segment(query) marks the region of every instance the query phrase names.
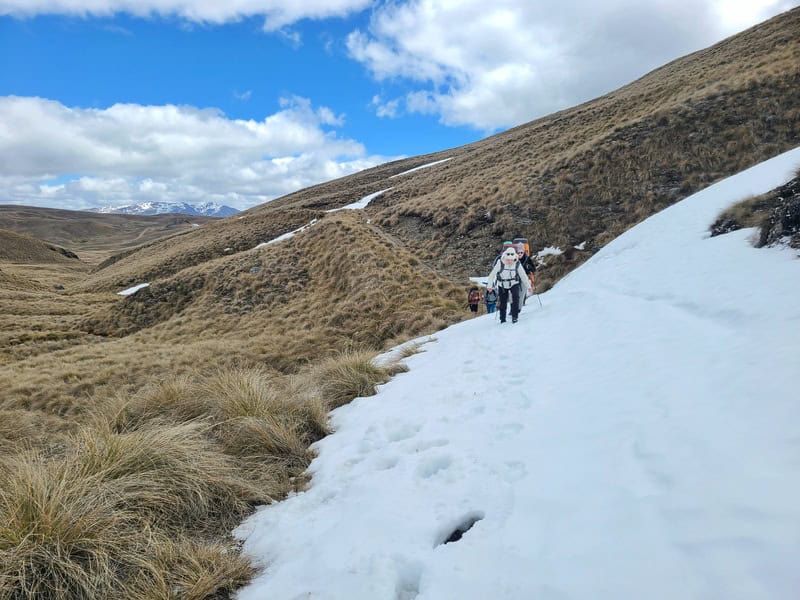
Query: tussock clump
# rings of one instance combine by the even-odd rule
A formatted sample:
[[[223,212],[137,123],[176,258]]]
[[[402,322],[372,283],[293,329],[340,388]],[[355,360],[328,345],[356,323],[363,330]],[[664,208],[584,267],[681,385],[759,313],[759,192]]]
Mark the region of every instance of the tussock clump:
[[[766,219],[766,214],[773,204],[771,201],[770,194],[766,194],[756,197],[751,197],[741,201],[722,212],[710,228],[711,237],[727,233],[744,228],[761,226]]]
[[[17,450],[23,447],[34,447],[43,448],[44,446],[58,444],[70,428],[70,424],[62,418],[32,410],[18,409],[0,410],[0,454]]]
[[[800,248],[800,177],[796,177],[783,185],[764,194],[746,199],[722,212],[710,228],[712,237],[747,227],[758,227],[760,231],[754,245],[761,247],[779,243],[786,243],[793,248]]]
[[[204,542],[180,538],[176,541],[166,540],[154,548],[153,562],[157,565],[157,569],[140,573],[126,588],[126,600],[205,600],[229,598],[235,590],[250,581],[255,573],[254,566],[234,548],[222,543]]]
[[[119,396],[113,397],[102,405],[99,411],[102,419],[106,419],[115,431],[122,432],[137,430],[154,420],[167,420],[180,423],[185,423],[208,417],[209,410],[198,393],[196,380],[188,375],[180,375],[174,378],[148,385],[131,397]]]
[[[225,453],[245,460],[246,470],[262,484],[269,480],[268,495],[279,496],[289,489],[288,479],[303,470],[309,463],[308,446],[328,433],[326,410],[320,401],[312,396],[301,394],[282,378],[270,375],[263,369],[230,368],[217,370],[205,376],[181,377],[149,387],[128,400],[120,399],[111,402],[101,411],[116,431],[134,431],[149,427],[159,427],[168,422],[191,423],[201,421],[206,424],[207,435],[217,441]],[[255,467],[255,461],[261,461],[260,467]]]
[[[259,457],[269,462],[276,461],[285,464],[294,475],[307,466],[309,459],[307,449],[309,445],[327,434],[327,415],[321,403],[315,398],[298,394],[286,384],[258,369],[232,369],[217,372],[205,378],[199,386],[199,394],[212,411],[212,417],[217,424],[217,435],[227,451],[237,456],[253,458]]]
[[[202,522],[216,529],[224,529],[240,520],[254,502],[269,500],[266,496],[247,482],[232,459],[221,452],[205,434],[206,425],[199,423],[166,425],[120,434],[108,428],[84,429],[77,435],[74,445],[68,449],[64,458],[64,467],[78,478],[97,480],[114,493],[120,511],[135,513],[141,520],[169,529],[195,529]]]
[[[216,420],[222,421],[239,417],[262,417],[270,414],[275,406],[284,403],[274,382],[263,370],[234,368],[217,371],[203,379],[199,386],[200,393],[210,404],[209,408],[214,411]]]
[[[373,363],[374,353],[353,351],[329,358],[313,368],[311,375],[312,380],[319,391],[320,396],[330,410],[348,403],[355,398],[374,395],[377,391],[377,385],[384,383],[390,379],[390,373],[388,369],[377,365]]]
[[[121,509],[116,494],[99,476],[80,476],[63,461],[48,459],[37,453],[29,453],[0,463],[0,597],[18,600],[48,600],[110,598],[123,587],[123,574],[149,568],[144,556],[150,543],[149,534],[133,513]]]

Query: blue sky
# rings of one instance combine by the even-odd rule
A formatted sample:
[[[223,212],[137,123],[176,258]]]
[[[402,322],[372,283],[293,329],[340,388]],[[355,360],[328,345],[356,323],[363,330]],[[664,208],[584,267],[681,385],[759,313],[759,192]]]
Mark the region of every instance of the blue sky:
[[[3,17],[0,24],[0,93],[56,99],[68,106],[103,108],[121,102],[149,105],[173,104],[220,108],[231,119],[262,118],[279,110],[280,97],[298,95],[345,114],[347,135],[364,143],[373,152],[387,156],[424,154],[480,139],[483,133],[467,126],[439,127],[436,115],[407,115],[404,119],[376,118],[371,100],[376,93],[401,94],[403,85],[389,81],[371,83],[360,64],[348,57],[344,40],[351,29],[367,26],[369,11],[360,11],[347,20],[340,18],[304,22],[300,45],[282,33],[264,33],[261,19],[252,17],[243,21],[215,26],[183,23],[176,19],[138,19],[127,16],[94,19],[46,16],[23,21]]]
[[[611,91],[665,62],[708,45],[797,4],[787,0],[609,0],[600,4],[589,0],[496,0],[490,7],[478,0],[241,0],[229,3],[195,0],[0,0],[0,202],[78,209],[151,200],[215,201],[243,209],[298,189],[400,157],[418,155],[455,147]]]

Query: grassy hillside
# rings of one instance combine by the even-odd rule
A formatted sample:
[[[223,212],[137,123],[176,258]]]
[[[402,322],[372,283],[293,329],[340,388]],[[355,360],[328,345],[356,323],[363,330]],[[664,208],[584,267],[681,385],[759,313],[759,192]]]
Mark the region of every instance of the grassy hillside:
[[[74,262],[78,260],[77,255],[65,249],[42,241],[26,235],[22,235],[6,230],[0,229],[0,261],[14,263],[41,263]]]
[[[390,189],[365,210],[375,223],[420,259],[430,263],[457,280],[484,272],[503,238],[526,236],[536,251],[553,245],[568,252],[549,259],[541,278],[543,286],[550,285],[614,237],[650,215],[713,182],[796,145],[800,139],[800,7],[700,52],[681,58],[608,95],[460,148],[389,163],[348,177],[308,188],[252,209],[187,238],[166,245],[155,244],[123,259],[92,283],[105,288],[175,274],[180,269],[242,250],[379,190]],[[402,175],[408,169],[447,158],[446,162]],[[573,251],[573,246],[585,242],[586,252]]]
[[[173,235],[195,229],[193,225],[201,225],[215,220],[207,217],[189,217],[185,215],[162,215],[146,216],[92,213],[88,212],[12,205],[0,205],[0,228],[39,239],[65,248],[79,255],[84,262],[95,264],[111,253],[115,253]]]

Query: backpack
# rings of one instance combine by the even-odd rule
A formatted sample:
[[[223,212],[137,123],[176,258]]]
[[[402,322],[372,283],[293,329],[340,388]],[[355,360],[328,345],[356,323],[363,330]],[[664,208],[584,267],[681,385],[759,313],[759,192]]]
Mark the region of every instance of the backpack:
[[[535,262],[529,255],[525,254],[522,260],[519,261],[527,275],[536,271],[536,267]]]
[[[511,289],[513,286],[521,283],[519,274],[517,270],[519,263],[515,262],[513,267],[509,268],[505,264],[501,262],[501,268],[496,277],[496,280],[498,287],[502,287],[506,289]]]
[[[491,292],[487,290],[485,293],[485,302],[488,304],[496,303],[498,299],[497,293],[493,290]]]
[[[469,292],[468,297],[468,304],[479,304],[480,302],[480,292],[477,290],[473,290]]]

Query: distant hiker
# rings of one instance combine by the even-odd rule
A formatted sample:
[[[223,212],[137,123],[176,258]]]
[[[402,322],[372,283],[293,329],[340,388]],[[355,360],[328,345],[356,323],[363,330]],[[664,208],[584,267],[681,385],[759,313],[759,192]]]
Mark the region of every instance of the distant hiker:
[[[514,245],[518,258],[520,264],[524,269],[530,284],[528,290],[533,290],[535,285],[535,278],[534,274],[536,269],[535,262],[528,254],[524,243],[518,242],[513,244]],[[523,305],[527,298],[527,294],[521,298]]]
[[[467,303],[469,308],[472,312],[477,314],[479,305],[481,300],[481,296],[480,292],[477,287],[472,286],[468,293],[468,299]]]
[[[484,294],[484,300],[488,314],[495,313],[498,296],[496,291],[487,289]]]
[[[494,267],[488,277],[487,291],[491,291],[496,288],[499,293],[499,306],[500,322],[504,323],[506,319],[507,304],[510,296],[512,322],[517,322],[520,308],[520,289],[525,294],[530,285],[527,275],[520,264],[516,250],[512,247],[508,247],[501,255],[501,259]]]

